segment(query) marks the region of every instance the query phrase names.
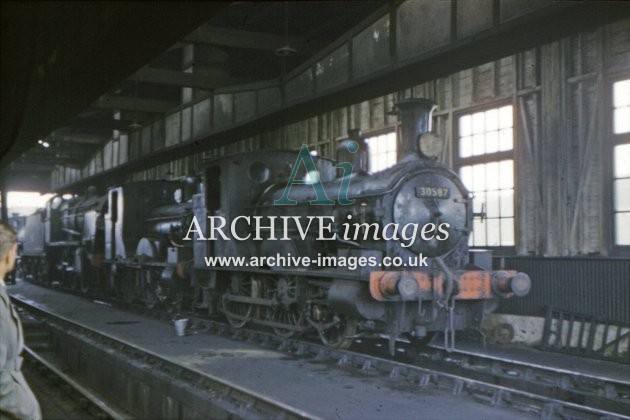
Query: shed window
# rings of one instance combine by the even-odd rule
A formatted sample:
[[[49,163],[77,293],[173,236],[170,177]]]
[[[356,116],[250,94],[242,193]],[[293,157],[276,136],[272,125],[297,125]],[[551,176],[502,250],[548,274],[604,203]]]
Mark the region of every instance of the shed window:
[[[381,171],[390,167],[396,164],[397,154],[397,149],[396,145],[397,141],[395,132],[391,132],[386,134],[365,138],[369,148],[369,173],[373,173]]]
[[[513,148],[513,106],[505,106],[462,115],[458,119],[456,158],[457,166],[464,183],[474,196],[473,205],[473,230],[469,242],[469,246],[492,247],[514,247],[514,171]]]
[[[630,79],[617,82],[613,84],[613,127],[614,135],[613,158],[613,201],[614,223],[614,245],[626,246],[630,245],[630,203]]]

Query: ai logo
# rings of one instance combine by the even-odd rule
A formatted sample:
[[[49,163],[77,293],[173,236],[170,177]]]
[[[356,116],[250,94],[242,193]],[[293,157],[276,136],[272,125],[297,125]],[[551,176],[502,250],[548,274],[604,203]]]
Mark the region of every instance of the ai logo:
[[[311,155],[307,145],[303,144],[301,148],[288,181],[281,198],[274,201],[274,205],[297,205],[297,201],[290,199],[289,197],[292,185],[311,185],[315,192],[317,199],[310,201],[310,205],[334,205],[335,201],[330,199],[327,194],[319,176],[319,173]],[[353,168],[351,163],[347,162],[339,162],[336,167],[342,169],[343,173],[337,197],[339,205],[349,205],[355,203],[354,199],[350,200],[347,196],[352,172]],[[297,179],[297,174],[301,164],[303,164],[308,175],[308,179]],[[348,143],[347,149],[351,153],[356,153],[359,149],[358,142],[352,141]]]

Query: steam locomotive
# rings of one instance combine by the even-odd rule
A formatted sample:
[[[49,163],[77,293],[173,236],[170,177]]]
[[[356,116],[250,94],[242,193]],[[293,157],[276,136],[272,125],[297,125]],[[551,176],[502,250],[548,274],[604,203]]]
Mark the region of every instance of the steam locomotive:
[[[468,237],[472,229],[472,198],[457,174],[434,158],[440,141],[429,129],[435,104],[428,99],[409,99],[395,104],[401,121],[397,164],[378,173],[368,174],[368,146],[358,133],[339,143],[337,163],[321,157],[296,155],[294,151],[242,153],[209,161],[201,180],[191,177],[174,181],[146,181],[129,183],[109,189],[103,197],[90,190],[84,197],[67,199],[54,197],[43,210],[27,218],[21,268],[29,277],[59,281],[85,289],[98,287],[130,301],[141,301],[150,307],[157,304],[186,305],[213,315],[223,314],[237,328],[252,323],[267,326],[283,337],[315,331],[327,346],[344,348],[360,335],[386,335],[393,353],[396,340],[403,336],[417,341],[443,331],[446,347],[454,347],[454,331],[479,327],[485,314],[493,310],[497,299],[527,295],[531,282],[525,273],[485,270],[468,262]],[[318,229],[305,229],[303,225],[314,220],[329,222]],[[279,259],[292,257],[303,264],[275,264]],[[398,231],[401,226],[411,226],[414,236]],[[363,262],[349,267],[348,261]]]

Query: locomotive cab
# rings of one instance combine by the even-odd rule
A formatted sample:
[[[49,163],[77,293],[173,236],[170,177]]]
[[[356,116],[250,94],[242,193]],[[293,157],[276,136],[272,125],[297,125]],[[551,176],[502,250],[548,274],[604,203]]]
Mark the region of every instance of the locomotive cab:
[[[139,300],[151,307],[170,298],[177,300],[177,305],[181,304],[183,291],[189,285],[188,264],[192,259],[192,246],[182,240],[192,216],[192,198],[199,190],[199,180],[194,177],[187,177],[179,180],[167,181],[146,181],[134,182],[111,188],[108,192],[108,209],[105,215],[105,254],[108,278],[115,292],[128,301]]]

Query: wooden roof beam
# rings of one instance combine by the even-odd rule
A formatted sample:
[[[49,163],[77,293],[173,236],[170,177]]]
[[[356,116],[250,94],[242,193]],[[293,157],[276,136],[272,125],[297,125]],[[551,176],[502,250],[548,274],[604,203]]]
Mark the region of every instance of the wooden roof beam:
[[[63,132],[56,131],[49,137],[51,142],[56,144],[60,143],[78,145],[88,145],[99,146],[103,144],[111,138],[111,132],[108,133],[108,136],[104,136],[85,134],[81,133]]]
[[[208,90],[235,84],[240,84],[249,83],[253,80],[233,78],[222,75],[210,76],[206,75],[145,67],[140,70],[131,76],[129,80],[177,86],[203,89]]]
[[[206,25],[203,25],[184,38],[183,42],[205,44],[237,48],[242,48],[274,52],[287,44],[287,39],[285,36],[259,32],[246,31]],[[293,37],[289,37],[288,42],[291,47],[297,50],[297,54],[311,55],[320,50],[323,46],[316,42],[305,39]]]
[[[178,102],[151,99],[136,97],[130,97],[114,96],[107,94],[102,96],[91,106],[99,108],[135,111],[158,113],[164,113],[180,105]]]
[[[50,172],[55,166],[55,164],[49,161],[48,163],[14,162],[10,163],[9,168],[12,173],[16,171],[29,173],[34,172]]]
[[[129,121],[121,120],[97,118],[91,118],[88,117],[84,118],[77,118],[71,122],[67,128],[74,128],[83,129],[89,131],[120,130],[123,131],[128,130]],[[64,133],[59,135],[64,136]]]

